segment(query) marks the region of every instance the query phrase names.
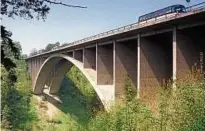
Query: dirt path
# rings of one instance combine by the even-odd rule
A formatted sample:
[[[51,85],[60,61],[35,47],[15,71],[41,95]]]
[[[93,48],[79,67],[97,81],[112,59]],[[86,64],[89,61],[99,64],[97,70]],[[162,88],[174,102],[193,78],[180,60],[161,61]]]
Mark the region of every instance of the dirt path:
[[[44,117],[48,119],[49,120],[50,120],[54,119],[57,114],[58,114],[59,110],[57,107],[47,101],[43,101],[41,96],[38,96],[34,95],[34,97],[38,102],[36,106],[37,110],[38,110],[39,118]]]

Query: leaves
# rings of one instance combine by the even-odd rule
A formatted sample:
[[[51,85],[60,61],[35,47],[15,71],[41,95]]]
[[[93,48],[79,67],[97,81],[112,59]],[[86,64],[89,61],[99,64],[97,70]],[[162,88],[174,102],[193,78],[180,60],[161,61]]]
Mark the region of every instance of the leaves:
[[[87,8],[87,7],[75,5],[72,5],[56,1],[57,0],[1,0],[1,15],[5,15],[5,16],[13,18],[17,17],[21,17],[27,19],[33,19],[35,16],[37,19],[41,19],[45,20],[50,10],[50,6],[49,8],[48,4],[60,5],[68,7],[77,8]]]
[[[2,39],[1,44],[1,62],[3,66],[4,64],[4,66],[8,71],[17,66],[15,64],[13,61],[13,59],[19,59],[20,53],[21,48],[20,47],[18,44],[19,43],[14,43],[11,38],[10,38],[12,34],[11,32],[6,30],[4,26],[1,26],[1,35]]]

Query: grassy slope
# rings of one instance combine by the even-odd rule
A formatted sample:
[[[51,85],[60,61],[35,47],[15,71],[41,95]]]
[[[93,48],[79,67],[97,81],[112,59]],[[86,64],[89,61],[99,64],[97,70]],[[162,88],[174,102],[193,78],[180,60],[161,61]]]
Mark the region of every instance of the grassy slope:
[[[61,87],[59,93],[59,97],[63,104],[59,104],[55,106],[59,109],[56,116],[51,120],[49,120],[48,116],[44,115],[46,114],[47,107],[43,110],[41,109],[38,111],[39,115],[39,119],[37,123],[34,127],[33,130],[46,131],[73,131],[86,130],[88,122],[89,122],[94,114],[95,113],[91,110],[95,108],[93,107],[100,104],[99,100],[96,97],[96,95],[92,87],[88,82],[81,72],[75,67],[72,67],[72,68],[68,73],[64,79],[61,85]],[[38,104],[34,105],[38,107],[39,107],[39,102]]]

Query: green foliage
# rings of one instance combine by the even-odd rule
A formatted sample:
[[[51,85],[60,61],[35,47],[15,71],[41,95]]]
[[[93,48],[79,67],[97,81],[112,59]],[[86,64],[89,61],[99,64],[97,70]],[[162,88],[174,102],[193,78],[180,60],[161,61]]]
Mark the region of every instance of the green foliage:
[[[12,128],[11,117],[11,111],[9,107],[7,106],[9,105],[4,105],[4,107],[2,111],[2,119],[1,120],[2,128],[9,130],[13,129]]]
[[[82,73],[75,67],[72,67],[67,76],[71,81],[64,79],[60,91],[60,97],[63,103],[59,108],[61,110],[56,118],[46,123],[40,120],[37,120],[36,115],[35,102],[31,99],[30,88],[31,83],[26,70],[27,65],[23,59],[14,62],[18,65],[15,71],[18,76],[17,82],[13,85],[9,82],[9,72],[2,65],[1,74],[2,96],[1,94],[2,104],[1,110],[2,116],[1,115],[2,128],[9,130],[30,130],[37,131],[35,130],[63,131],[67,130],[80,131],[86,131],[84,130],[93,131],[205,131],[205,80],[197,80],[180,84],[177,85],[176,90],[173,91],[172,88],[161,88],[158,94],[158,110],[154,113],[136,97],[136,91],[133,87],[128,76],[125,79],[125,100],[117,101],[115,105],[108,112],[104,111],[99,111],[96,115],[92,110],[100,104],[96,94],[93,88]]]
[[[16,17],[14,16],[22,17],[26,19],[32,19],[35,14],[38,20],[40,18],[44,19],[49,12],[50,8],[45,4],[45,2],[39,0],[31,1],[33,0],[23,1],[14,1],[8,0],[10,1],[4,0],[2,0],[1,3],[1,15],[4,15],[8,17]]]
[[[91,108],[87,108],[87,106],[85,106],[89,104],[90,103],[85,103],[86,101],[86,97],[83,95],[82,94],[76,86],[75,88],[72,84],[72,81],[70,80],[66,77],[63,81],[61,85],[61,87],[59,93],[60,99],[62,102],[61,106],[60,104],[60,109],[67,115],[61,115],[60,119],[63,121],[66,121],[66,117],[70,123],[75,123],[78,125],[86,125],[91,117],[92,116],[92,112]],[[70,118],[72,118],[73,119],[71,120],[75,122],[71,122]]]
[[[204,79],[199,81],[194,81],[189,83],[185,83],[178,85],[176,91],[172,92],[174,91],[170,88],[162,89],[161,90],[158,95],[159,97],[158,111],[154,113],[147,107],[141,103],[141,101],[134,98],[129,101],[123,101],[111,108],[109,112],[105,112],[99,113],[99,115],[90,122],[89,126],[89,130],[94,131],[96,130],[101,131],[123,131],[121,130],[128,131],[177,131],[204,131],[205,129],[205,83]],[[128,83],[124,85],[129,85],[129,83]]]
[[[86,106],[86,108],[94,110],[91,108],[95,107],[98,108],[101,104],[96,93],[95,92],[92,86],[83,74],[77,67],[73,66],[70,70],[67,75],[68,77],[72,82],[74,87],[75,87],[80,91],[78,92],[82,95],[79,95],[79,99],[82,101],[80,102]],[[83,98],[80,98],[81,97]]]
[[[49,0],[24,0],[26,1],[18,0],[2,0],[1,3],[1,15],[5,15],[5,16],[14,18],[15,17],[22,17],[26,19],[33,19],[35,15],[37,19],[45,19],[50,10],[49,4],[60,5],[69,7],[80,8],[87,8],[85,7],[76,5],[72,5],[61,2]]]
[[[45,47],[44,52],[51,51],[52,50],[60,47],[60,43],[58,42],[57,42],[53,44],[49,44]]]
[[[12,41],[12,39],[10,38],[12,35],[12,33],[11,32],[6,30],[4,26],[1,26],[1,39],[2,37],[1,46],[1,63],[8,72],[9,74],[8,76],[10,81],[12,84],[16,81],[16,77],[15,73],[13,69],[14,67],[15,69],[16,65],[14,61],[14,59],[19,59],[20,54],[21,50],[20,44]]]
[[[151,111],[142,104],[137,99],[133,99],[133,100],[124,105],[120,104],[118,104],[114,107],[108,112],[104,112],[100,114],[94,119],[91,122],[89,126],[89,130],[94,131],[96,130],[101,131],[111,131],[109,130],[116,131],[135,131],[142,130],[142,131],[146,130],[150,130],[150,131],[154,129],[152,125],[151,125],[154,120]]]
[[[128,75],[126,75],[125,78],[125,83],[124,87],[125,91],[125,97],[127,101],[131,101],[132,99],[136,97],[137,91],[133,84],[132,84],[130,79]]]
[[[51,120],[47,120],[50,119],[46,117],[42,117],[38,118],[40,119],[37,123],[37,124],[32,127],[33,130],[44,131],[64,131],[68,130],[75,131],[84,131],[88,130],[87,126],[89,122],[95,115],[94,111],[93,113],[93,108],[97,108],[95,107],[100,103],[98,99],[97,100],[96,95],[93,88],[82,73],[81,73],[79,69],[75,67],[72,67],[63,80],[59,91],[59,99],[60,99],[62,103],[60,104],[54,104],[59,110],[57,114]],[[47,101],[52,103],[52,102],[47,99]],[[67,79],[69,75],[70,79]],[[44,112],[40,112],[40,114],[42,113]],[[85,89],[88,88],[90,89]]]
[[[1,96],[2,104],[1,108],[2,114],[2,128],[4,128],[8,130],[16,130],[20,129],[22,130],[28,127],[30,123],[36,119],[36,116],[34,111],[30,104],[31,95],[30,91],[30,87],[31,83],[29,78],[27,72],[26,68],[27,66],[24,60],[17,60],[13,61],[17,64],[17,69],[16,67],[15,71],[18,76],[17,80],[15,84],[11,84],[10,80],[9,79],[9,74],[2,65],[1,72],[2,72],[1,79],[2,83],[1,90],[2,95]]]

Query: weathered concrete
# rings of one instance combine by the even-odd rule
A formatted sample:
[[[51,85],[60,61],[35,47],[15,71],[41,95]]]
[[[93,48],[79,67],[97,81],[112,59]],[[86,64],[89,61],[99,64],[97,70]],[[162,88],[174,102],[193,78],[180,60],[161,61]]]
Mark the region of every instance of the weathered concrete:
[[[98,95],[103,104],[106,109],[110,108],[108,107],[109,103],[113,102],[114,91],[114,87],[109,85],[106,85],[98,86],[94,80],[92,78],[95,76],[89,76],[92,75],[92,74],[86,71],[83,66],[83,63],[68,56],[61,54],[57,54],[59,55],[54,55],[50,57],[45,61],[40,70],[38,74],[38,76],[35,82],[35,86],[34,91],[35,94],[42,94],[46,82],[44,78],[43,80],[43,77],[48,76],[50,71],[58,64],[59,65],[54,76],[53,76],[50,89],[50,93],[56,94],[58,91],[60,87],[60,83],[61,83],[63,78],[65,74],[70,68],[73,64],[74,65],[84,74],[87,79],[91,84]],[[69,62],[65,62],[65,60],[67,61]],[[100,87],[104,87],[103,89]],[[91,69],[93,70],[92,72],[95,70]]]
[[[97,48],[97,84],[100,85],[112,85],[113,83],[113,44],[109,44],[105,45],[98,45]]]
[[[165,86],[167,83],[170,78],[171,80],[172,74],[172,33],[169,33],[165,34],[161,34],[157,36],[148,37],[140,38],[140,50],[141,48],[140,57],[140,98],[142,98],[144,102],[151,106],[152,108],[156,107],[156,95],[157,87]]]
[[[170,19],[154,21],[151,23],[146,23],[144,24],[140,23],[127,26],[98,35],[94,37],[74,42],[65,47],[28,58],[29,66],[32,78],[34,90],[34,93],[41,94],[45,84],[50,85],[50,93],[57,93],[64,74],[69,70],[70,65],[74,65],[81,70],[91,84],[94,88],[103,104],[106,106],[110,104],[114,99],[123,93],[125,76],[129,76],[133,84],[138,90],[138,98],[139,98],[151,107],[156,107],[156,93],[157,87],[165,86],[172,77],[173,80],[184,79],[187,74],[191,73],[194,67],[200,68],[201,70],[205,71],[204,65],[205,61],[204,57],[205,51],[205,16],[205,10],[204,9],[197,12],[196,11],[183,14],[179,14]],[[65,59],[69,64],[62,64],[58,65],[60,61]],[[40,58],[46,58],[48,59],[41,65]],[[50,79],[47,84],[45,79]]]
[[[115,84],[116,88],[115,90],[115,94],[117,97],[122,95],[123,91],[124,93],[125,83],[126,79],[130,79],[130,81],[134,88],[137,90],[136,87],[137,89],[137,40],[132,40],[124,42],[119,42],[115,44],[115,77]]]
[[[203,59],[205,52],[205,36],[204,34],[205,26],[200,26],[202,27],[194,27],[190,29],[177,30],[176,35],[177,51],[176,55],[177,54],[176,66],[177,66],[176,72],[176,76],[178,80],[182,80],[187,78],[185,77],[190,74],[197,69],[200,69],[204,71],[203,67],[204,65],[204,57]],[[200,61],[200,56],[202,56],[201,59]]]
[[[73,65],[72,63],[64,59],[63,60],[62,59],[60,63],[59,61],[60,65],[59,63],[59,68],[58,68],[54,77],[52,80],[49,90],[49,93],[52,94],[57,94],[60,88],[62,82],[66,74],[70,69]]]
[[[69,51],[71,52],[66,52],[65,55],[69,55],[67,56],[73,57],[73,51]]]
[[[48,80],[44,78],[50,78],[49,76],[52,69],[55,67],[56,63],[58,63],[58,61],[59,61],[63,58],[55,58],[51,60],[46,60],[43,65],[39,71],[35,80],[34,89],[34,93],[37,94],[42,94],[45,84],[46,86],[46,80]]]
[[[74,53],[74,58],[79,61],[82,62],[83,62],[83,49],[78,49],[80,50],[75,50]]]
[[[92,68],[92,69],[96,70],[96,47],[91,47],[93,48],[84,48],[84,68]]]
[[[141,53],[140,46],[140,39],[141,37],[139,33],[138,32],[137,46],[137,98],[140,98],[140,51]]]

